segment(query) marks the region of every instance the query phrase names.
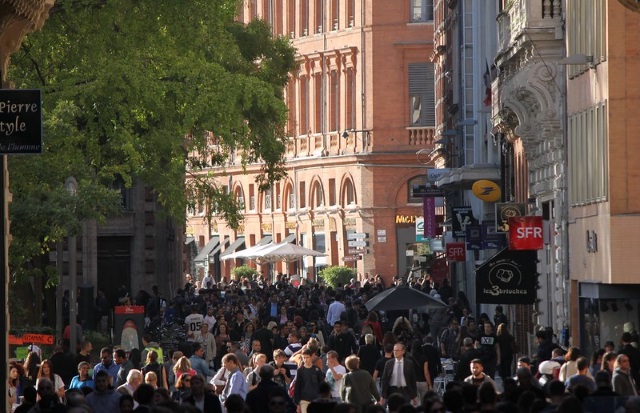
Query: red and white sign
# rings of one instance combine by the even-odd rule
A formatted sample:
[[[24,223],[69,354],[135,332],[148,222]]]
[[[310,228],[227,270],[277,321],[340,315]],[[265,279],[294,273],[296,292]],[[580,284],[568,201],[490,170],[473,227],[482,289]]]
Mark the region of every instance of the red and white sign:
[[[543,232],[543,220],[542,216],[517,216],[508,218],[509,232],[509,250],[539,250],[543,248],[544,241]]]
[[[464,242],[460,243],[446,243],[446,257],[447,261],[462,262],[466,261],[466,246]]]

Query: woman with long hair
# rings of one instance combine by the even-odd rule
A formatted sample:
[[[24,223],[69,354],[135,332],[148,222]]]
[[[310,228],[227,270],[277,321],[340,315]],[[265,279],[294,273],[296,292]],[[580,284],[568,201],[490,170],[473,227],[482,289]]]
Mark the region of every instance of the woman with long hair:
[[[198,373],[193,369],[192,370],[191,364],[189,360],[186,356],[182,356],[176,363],[173,368],[175,374],[176,380],[180,378],[180,376],[186,373],[192,376]]]
[[[10,367],[8,380],[7,381],[8,394],[7,405],[7,411],[11,411],[12,406],[17,403],[19,395],[18,394],[20,386],[20,372],[16,364],[12,364]]]
[[[158,353],[154,350],[148,351],[144,367],[143,366],[142,371],[146,378],[147,373],[152,372],[156,375],[157,382],[156,387],[158,386],[163,387],[166,382],[166,378],[164,376],[164,370],[162,366],[158,361]]]
[[[589,368],[589,370],[594,377],[597,372],[601,370],[603,357],[605,353],[605,349],[601,348],[595,351],[592,355],[591,360],[591,364]]]
[[[500,352],[500,364],[498,367],[498,371],[501,378],[513,377],[513,373],[512,364],[514,356],[518,351],[514,336],[510,332],[506,324],[502,323],[497,327],[496,337]]]
[[[177,403],[181,403],[185,395],[190,392],[190,388],[192,375],[188,373],[185,373],[180,375],[177,379],[175,386],[175,390],[171,394],[171,399]]]
[[[65,394],[65,387],[64,383],[58,374],[53,373],[53,365],[49,360],[45,359],[41,363],[38,373],[35,387],[38,388],[38,383],[41,378],[47,378],[54,384],[54,388],[59,398],[63,398]]]
[[[38,373],[38,367],[40,364],[41,360],[36,352],[30,351],[25,359],[24,368],[25,376],[30,382],[31,385],[35,385],[37,379]]]
[[[218,333],[215,337],[216,349],[216,355],[215,362],[216,366],[220,365],[220,361],[223,355],[226,354],[226,350],[227,343],[231,340],[230,336],[228,332],[228,326],[225,324],[220,324],[218,327]]]
[[[576,347],[570,347],[565,357],[566,362],[561,367],[559,376],[559,380],[564,383],[569,378],[578,373],[577,364],[577,359],[582,356],[580,348]],[[591,377],[591,373],[587,373],[588,376]]]

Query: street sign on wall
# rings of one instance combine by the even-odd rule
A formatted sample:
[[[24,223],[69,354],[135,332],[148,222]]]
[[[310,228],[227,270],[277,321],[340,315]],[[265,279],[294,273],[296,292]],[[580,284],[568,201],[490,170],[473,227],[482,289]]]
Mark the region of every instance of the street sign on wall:
[[[368,234],[364,233],[348,233],[347,235],[347,239],[352,240],[360,239],[364,239],[368,238]]]
[[[348,243],[348,247],[366,247],[368,243],[367,241],[353,240],[349,240]]]
[[[351,262],[359,260],[362,260],[362,255],[351,255],[347,256],[344,256],[343,259],[344,262]]]

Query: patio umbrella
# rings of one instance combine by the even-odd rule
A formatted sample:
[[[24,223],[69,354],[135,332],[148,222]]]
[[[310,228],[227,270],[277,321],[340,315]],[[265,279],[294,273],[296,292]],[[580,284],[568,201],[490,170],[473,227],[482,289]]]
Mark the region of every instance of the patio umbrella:
[[[255,259],[258,252],[274,245],[273,243],[269,243],[264,245],[258,245],[233,253],[221,258],[221,260],[236,259]]]
[[[255,254],[257,259],[262,259],[266,261],[280,261],[289,262],[296,261],[305,256],[325,256],[326,254],[291,243],[282,243],[278,244],[275,244],[259,251]]]
[[[444,302],[409,286],[405,285],[401,285],[383,291],[367,301],[365,305],[368,311],[388,310],[403,310],[423,308],[443,308],[448,306]]]

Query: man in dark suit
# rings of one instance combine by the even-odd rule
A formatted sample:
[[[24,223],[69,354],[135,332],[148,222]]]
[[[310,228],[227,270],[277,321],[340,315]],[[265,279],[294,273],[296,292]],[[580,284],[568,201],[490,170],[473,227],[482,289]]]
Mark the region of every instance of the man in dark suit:
[[[393,350],[394,358],[388,361],[385,365],[381,379],[382,397],[386,400],[392,393],[401,393],[407,400],[412,402],[415,407],[418,403],[417,396],[417,378],[415,370],[414,363],[404,359],[405,347],[403,343],[395,343]]]
[[[183,402],[195,406],[197,402],[201,403],[204,399],[204,406],[203,411],[213,413],[222,413],[221,405],[218,396],[210,392],[205,392],[204,385],[204,380],[202,376],[198,375],[194,375],[191,379],[191,395],[185,398]]]

